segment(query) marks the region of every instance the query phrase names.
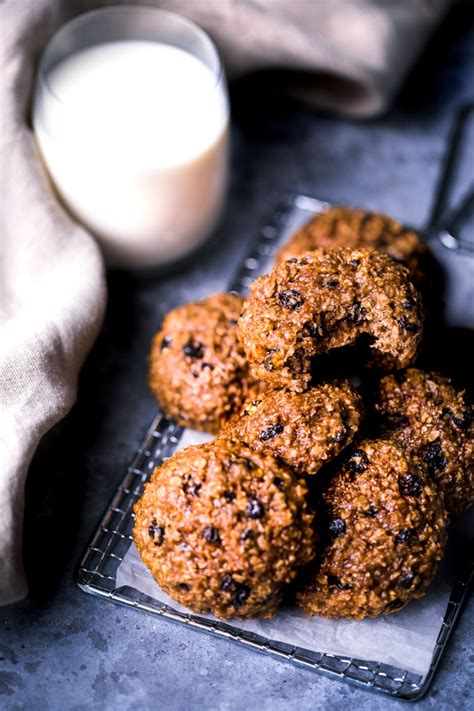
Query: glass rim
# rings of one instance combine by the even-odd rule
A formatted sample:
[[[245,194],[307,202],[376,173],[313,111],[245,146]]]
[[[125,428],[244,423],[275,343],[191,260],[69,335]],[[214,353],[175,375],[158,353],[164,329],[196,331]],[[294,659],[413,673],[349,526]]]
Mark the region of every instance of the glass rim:
[[[189,18],[178,13],[165,9],[148,5],[125,3],[125,4],[93,9],[75,16],[65,22],[52,33],[41,53],[37,74],[37,81],[46,92],[50,96],[63,107],[67,109],[67,103],[56,95],[48,79],[46,65],[51,48],[63,32],[69,31],[74,26],[79,26],[92,17],[96,17],[120,13],[141,12],[145,11],[157,15],[169,17],[180,22],[201,38],[208,47],[216,61],[215,81],[208,93],[218,90],[224,75],[223,63],[216,45],[208,33],[198,24]],[[182,49],[201,61],[192,51]],[[138,40],[136,41],[153,42],[153,40]],[[177,46],[170,43],[171,46]]]

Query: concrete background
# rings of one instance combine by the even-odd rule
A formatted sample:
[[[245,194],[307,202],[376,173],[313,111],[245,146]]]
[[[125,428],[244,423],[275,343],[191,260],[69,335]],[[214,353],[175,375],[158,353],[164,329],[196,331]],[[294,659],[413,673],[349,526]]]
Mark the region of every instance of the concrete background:
[[[129,274],[110,274],[110,298],[104,329],[82,374],[78,402],[68,418],[44,439],[34,459],[27,485],[25,552],[31,591],[26,601],[0,610],[0,709],[140,709],[245,711],[255,709],[272,711],[362,707],[366,710],[401,708],[405,702],[389,700],[263,656],[207,635],[96,599],[81,592],[73,583],[73,569],[154,413],[155,405],[147,391],[145,361],[151,337],[166,311],[183,302],[223,289],[258,227],[284,191],[296,190],[320,197],[386,211],[420,228],[428,218],[449,130],[456,109],[474,96],[474,4],[462,3],[455,8],[416,67],[395,107],[386,116],[362,124],[318,115],[294,103],[241,86],[233,89],[233,179],[227,212],[217,232],[186,271],[164,274],[151,282],[135,281]],[[420,709],[473,709],[474,603],[471,599],[453,635],[429,694],[418,705]],[[458,344],[453,339],[452,356],[459,358]]]

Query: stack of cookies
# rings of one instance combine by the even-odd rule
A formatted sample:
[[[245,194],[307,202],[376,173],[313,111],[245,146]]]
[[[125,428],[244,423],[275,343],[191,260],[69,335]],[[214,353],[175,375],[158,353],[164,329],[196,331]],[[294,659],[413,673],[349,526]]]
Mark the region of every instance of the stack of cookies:
[[[424,312],[430,291],[429,256],[419,235],[385,216],[338,206],[321,213],[290,239],[277,256],[275,269],[254,282],[247,300],[233,294],[216,294],[203,301],[183,306],[168,314],[154,339],[150,357],[149,385],[164,412],[183,426],[216,434],[214,441],[180,450],[154,472],[135,508],[134,544],[163,591],[190,609],[225,619],[273,616],[284,598],[299,604],[307,614],[360,619],[391,613],[423,594],[433,578],[445,547],[449,517],[465,511],[474,501],[474,422],[463,393],[447,377],[413,367],[423,338]],[[359,368],[356,379],[345,379],[351,365]]]

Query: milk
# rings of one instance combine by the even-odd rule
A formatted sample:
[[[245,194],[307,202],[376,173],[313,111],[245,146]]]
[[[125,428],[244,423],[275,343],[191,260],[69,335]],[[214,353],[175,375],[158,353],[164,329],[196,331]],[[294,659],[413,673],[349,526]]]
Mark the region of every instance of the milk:
[[[34,128],[40,150],[58,193],[73,214],[98,237],[109,264],[134,267],[152,266],[173,260],[187,253],[208,235],[220,213],[227,184],[228,106],[225,86],[202,61],[182,49],[158,42],[126,40],[110,42],[85,48],[67,57],[49,71],[46,86],[39,83],[35,99]]]

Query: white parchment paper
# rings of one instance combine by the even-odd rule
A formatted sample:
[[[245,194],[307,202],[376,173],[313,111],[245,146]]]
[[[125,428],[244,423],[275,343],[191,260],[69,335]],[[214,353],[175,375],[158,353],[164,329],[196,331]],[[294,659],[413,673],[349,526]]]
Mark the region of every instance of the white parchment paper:
[[[450,563],[455,552],[465,545],[474,532],[474,518],[470,516],[461,521],[451,532],[450,544],[444,561],[426,596],[412,602],[403,610],[384,617],[360,621],[327,619],[320,617],[309,618],[297,607],[282,608],[273,619],[227,621],[231,627],[252,632],[272,640],[296,646],[310,651],[333,654],[389,664],[422,675],[428,673],[435,645],[447,606],[454,578]],[[133,543],[117,570],[116,587],[129,586],[155,599],[180,612],[189,613],[188,609],[173,600],[161,590],[142,561]],[[208,436],[186,430],[180,442],[179,448],[212,439]],[[213,620],[213,615],[201,615],[201,617]]]

